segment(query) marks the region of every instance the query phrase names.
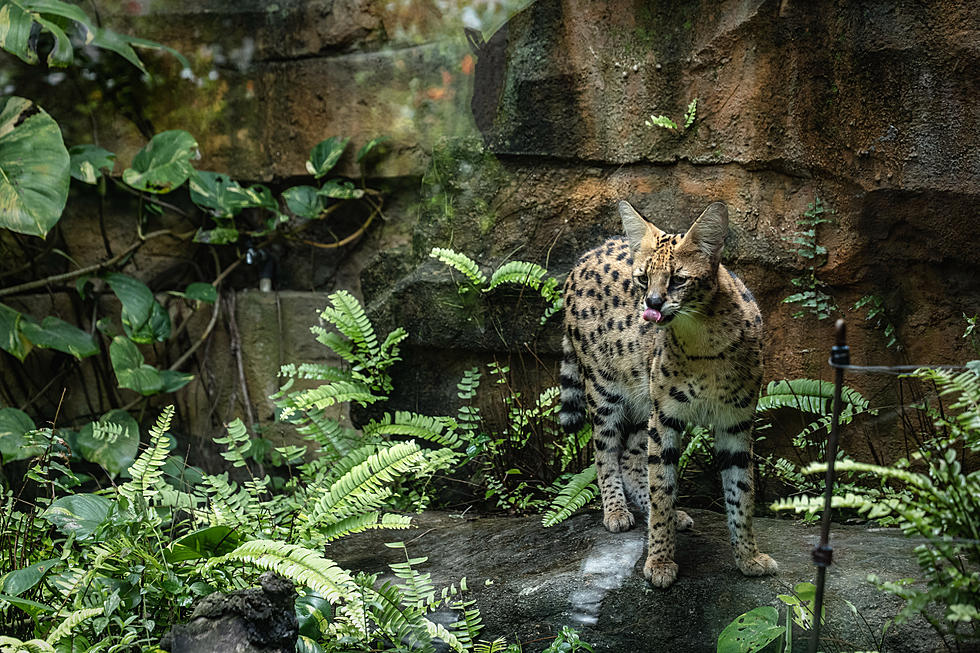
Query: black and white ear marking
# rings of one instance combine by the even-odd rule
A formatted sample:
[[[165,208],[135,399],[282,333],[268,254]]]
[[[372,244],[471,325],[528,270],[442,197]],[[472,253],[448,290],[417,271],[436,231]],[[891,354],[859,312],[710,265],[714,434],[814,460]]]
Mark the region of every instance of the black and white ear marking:
[[[644,218],[626,201],[620,201],[618,204],[619,213],[622,221],[625,234],[629,242],[630,251],[635,255],[643,239],[649,234],[656,239],[662,232]]]
[[[694,223],[686,234],[685,239],[692,243],[697,249],[714,260],[718,260],[728,229],[728,211],[726,205],[722,202],[714,202],[707,207]]]

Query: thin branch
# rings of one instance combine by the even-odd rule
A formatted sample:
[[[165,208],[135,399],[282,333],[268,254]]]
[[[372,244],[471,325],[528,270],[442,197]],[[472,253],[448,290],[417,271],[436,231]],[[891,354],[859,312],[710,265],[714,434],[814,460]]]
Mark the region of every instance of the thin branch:
[[[109,260],[94,264],[74,271],[51,276],[41,279],[6,288],[0,289],[0,297],[20,293],[38,288],[44,287],[50,284],[66,281],[113,266],[126,258],[142,246],[147,240],[161,236],[169,235],[178,239],[184,239],[195,232],[189,232],[185,234],[177,234],[169,230],[162,230],[146,234],[142,239],[135,242],[119,254]]]

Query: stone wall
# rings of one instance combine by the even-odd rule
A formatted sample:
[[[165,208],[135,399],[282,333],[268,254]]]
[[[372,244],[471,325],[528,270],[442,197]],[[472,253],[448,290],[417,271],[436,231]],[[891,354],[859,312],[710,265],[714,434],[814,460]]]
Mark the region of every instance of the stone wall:
[[[580,253],[620,230],[614,203],[625,198],[664,229],[681,231],[711,201],[726,201],[733,219],[725,260],[757,294],[767,320],[767,378],[829,377],[825,354],[832,340],[830,320],[790,317],[795,309],[781,302],[805,266],[789,242],[799,218],[817,196],[836,213],[818,234],[829,255],[817,274],[850,322],[855,362],[959,362],[972,356],[962,338],[964,316],[980,312],[977,196],[980,191],[978,60],[980,53],[980,12],[974,4],[951,1],[874,3],[778,1],[545,0],[505,3],[343,0],[289,0],[281,3],[140,1],[100,5],[105,24],[174,46],[192,61],[194,75],[180,75],[172,58],[149,58],[163,78],[125,97],[94,85],[80,87],[121,107],[79,119],[76,97],[56,94],[41,104],[62,122],[69,144],[97,141],[118,154],[117,175],[151,132],[174,128],[190,130],[202,144],[200,167],[278,186],[304,179],[306,155],[314,144],[334,134],[353,138],[341,170],[359,176],[352,153],[374,136],[387,135],[386,154],[368,171],[370,184],[387,192],[384,219],[349,248],[325,253],[292,241],[280,244],[279,296],[242,291],[236,304],[245,379],[257,421],[272,419],[265,399],[279,363],[312,356],[307,328],[328,291],[343,286],[363,298],[381,328],[406,327],[411,335],[395,375],[394,408],[444,412],[461,370],[476,362],[501,359],[523,370],[522,383],[537,387],[553,384],[560,341],[558,316],[539,327],[540,306],[523,295],[490,294],[477,313],[459,310],[455,283],[447,269],[426,256],[432,246],[450,246],[491,268],[510,258],[536,261],[561,277]],[[187,432],[201,436],[244,410],[242,396],[231,396],[226,326],[209,349],[216,361],[182,397]],[[76,196],[62,224],[70,255],[99,258],[91,204]],[[141,277],[165,275],[182,260],[208,261],[207,250],[193,248],[177,255],[164,242],[138,255],[127,271]],[[869,292],[881,296],[903,349],[887,349],[883,335],[850,307]],[[681,119],[694,98],[698,107],[691,127],[675,131],[645,125],[651,113]],[[126,244],[134,229],[124,209],[116,209],[108,237]],[[238,289],[256,286],[256,271],[243,269],[228,279]],[[872,395],[888,389],[875,380],[853,379]]]

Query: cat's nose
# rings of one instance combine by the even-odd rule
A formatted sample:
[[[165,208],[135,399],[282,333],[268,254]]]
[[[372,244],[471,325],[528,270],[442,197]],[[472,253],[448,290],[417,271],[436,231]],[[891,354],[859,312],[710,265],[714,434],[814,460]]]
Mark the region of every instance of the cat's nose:
[[[645,302],[647,307],[654,310],[660,310],[664,304],[664,300],[662,296],[658,294],[654,293],[647,296]]]

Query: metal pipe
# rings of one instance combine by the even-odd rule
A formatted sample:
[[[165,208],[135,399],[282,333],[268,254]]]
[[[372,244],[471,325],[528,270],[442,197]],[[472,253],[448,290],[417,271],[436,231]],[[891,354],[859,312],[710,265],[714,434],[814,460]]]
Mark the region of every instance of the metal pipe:
[[[833,396],[831,432],[827,445],[827,469],[825,479],[825,498],[821,524],[820,541],[811,553],[817,569],[816,586],[813,614],[813,624],[808,649],[809,653],[817,653],[820,635],[821,615],[822,617],[826,570],[832,563],[832,548],[829,544],[831,517],[831,507],[835,477],[835,466],[839,437],[839,422],[842,409],[842,394],[844,371],[843,367],[850,364],[849,348],[846,342],[846,327],[843,318],[836,321],[836,344],[832,348],[829,363],[835,370],[834,392]]]

